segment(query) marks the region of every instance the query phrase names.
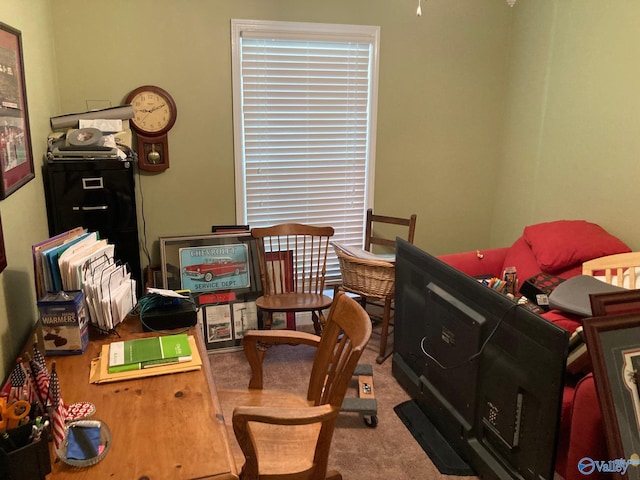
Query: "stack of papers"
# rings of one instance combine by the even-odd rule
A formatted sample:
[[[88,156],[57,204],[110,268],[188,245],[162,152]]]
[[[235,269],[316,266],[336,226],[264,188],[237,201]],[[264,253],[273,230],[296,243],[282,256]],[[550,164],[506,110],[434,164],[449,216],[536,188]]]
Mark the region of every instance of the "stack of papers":
[[[109,345],[109,373],[114,373],[132,370],[137,370],[190,361],[192,360],[191,349],[187,334],[177,334],[114,342]]]
[[[97,232],[88,232],[82,228],[77,228],[38,243],[32,247],[37,297],[41,298],[49,292],[54,292],[79,290],[83,291],[91,323],[105,331],[109,331],[124,319],[128,312],[132,310],[137,302],[136,293],[136,282],[131,277],[126,265],[119,264],[114,257],[115,246],[104,239],[100,239]]]
[[[132,380],[161,375],[183,372],[196,371],[202,369],[202,359],[199,354],[195,339],[192,335],[188,336],[193,358],[191,361],[175,363],[149,368],[112,373],[108,372],[108,362],[110,346],[108,343],[103,345],[100,356],[92,360],[89,379],[90,383],[97,384],[128,380]]]

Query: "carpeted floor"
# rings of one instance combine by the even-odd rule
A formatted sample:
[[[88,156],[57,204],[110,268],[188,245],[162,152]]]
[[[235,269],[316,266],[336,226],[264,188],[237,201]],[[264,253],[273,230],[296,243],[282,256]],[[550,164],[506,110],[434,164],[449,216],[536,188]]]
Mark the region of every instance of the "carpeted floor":
[[[373,365],[375,395],[378,402],[378,424],[376,428],[368,428],[359,414],[344,412],[340,415],[332,443],[329,467],[339,470],[345,480],[395,479],[399,480],[446,479],[450,480],[476,477],[458,477],[441,475],[392,409],[410,398],[397,383],[391,373],[392,358],[381,365],[375,364],[377,339],[373,337],[360,362]],[[314,350],[310,347],[279,346],[268,351],[265,361],[265,387],[305,393]],[[249,370],[242,351],[222,353],[216,353],[209,356],[217,388],[246,388],[249,378]],[[348,394],[357,397],[357,382]]]

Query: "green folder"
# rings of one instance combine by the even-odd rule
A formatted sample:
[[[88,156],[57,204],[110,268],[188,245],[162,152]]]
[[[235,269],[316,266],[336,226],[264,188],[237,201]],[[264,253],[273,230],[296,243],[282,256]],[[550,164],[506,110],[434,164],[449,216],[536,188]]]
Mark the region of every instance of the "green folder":
[[[146,368],[191,360],[191,349],[187,334],[176,334],[123,341],[111,343],[109,349],[109,363],[108,369],[109,373],[114,373],[124,371]]]

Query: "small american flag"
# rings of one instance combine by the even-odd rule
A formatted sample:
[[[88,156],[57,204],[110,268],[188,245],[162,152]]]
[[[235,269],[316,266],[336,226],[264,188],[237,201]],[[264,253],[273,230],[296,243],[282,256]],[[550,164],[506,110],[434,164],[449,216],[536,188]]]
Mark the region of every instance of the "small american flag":
[[[45,357],[38,347],[37,339],[33,345],[33,359],[31,363],[31,368],[35,375],[36,382],[40,400],[46,409],[50,377],[46,362]]]
[[[53,362],[50,378],[50,385],[49,389],[53,410],[51,424],[52,422],[52,427],[53,439],[56,450],[59,450],[65,438],[65,423],[67,415],[66,407],[61,397],[58,374],[57,374],[55,362]]]
[[[24,389],[25,395],[24,399],[31,403],[38,401],[39,397],[36,382],[32,372],[28,361],[26,362],[22,362],[21,366],[22,366],[25,376]]]
[[[39,400],[42,405],[42,407],[46,407],[49,387],[50,382],[50,378],[47,370],[45,369],[34,359],[30,361],[31,370],[35,376],[35,381]]]
[[[26,374],[22,366],[22,362],[21,358],[18,358],[17,363],[12,371],[10,375],[11,389],[10,389],[8,401],[10,403],[15,400],[23,400],[23,390],[25,385],[26,379]]]
[[[49,375],[45,358],[41,351],[39,350],[37,341],[35,342],[33,346],[33,360],[37,363],[41,370],[45,372],[48,377]]]

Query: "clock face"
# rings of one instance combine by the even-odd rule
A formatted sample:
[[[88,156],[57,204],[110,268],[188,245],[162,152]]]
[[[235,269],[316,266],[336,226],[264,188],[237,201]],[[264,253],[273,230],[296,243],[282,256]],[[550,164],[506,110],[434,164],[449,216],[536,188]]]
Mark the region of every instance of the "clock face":
[[[131,105],[134,111],[134,118],[131,119],[132,126],[136,129],[150,135],[159,135],[165,133],[172,127],[175,122],[176,116],[176,109],[174,101],[168,93],[158,87],[147,86],[138,88],[132,92],[127,100]]]

